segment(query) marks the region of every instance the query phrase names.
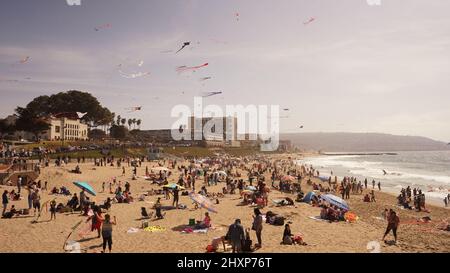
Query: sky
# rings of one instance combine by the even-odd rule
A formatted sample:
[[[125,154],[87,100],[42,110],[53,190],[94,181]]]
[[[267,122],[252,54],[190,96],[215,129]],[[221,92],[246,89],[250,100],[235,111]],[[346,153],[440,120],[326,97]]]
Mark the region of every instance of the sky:
[[[450,142],[450,76],[450,0],[382,0],[379,6],[368,5],[367,0],[226,0],[81,0],[81,6],[69,6],[65,0],[1,0],[0,5],[0,117],[7,117],[18,106],[24,106],[35,97],[70,90],[86,91],[97,97],[101,104],[122,117],[142,119],[142,129],[170,128],[175,119],[170,116],[171,110],[175,105],[183,104],[193,108],[193,97],[205,92],[224,92],[206,99],[203,104],[230,105],[279,105],[281,109],[288,108],[280,122],[280,132],[373,132],[423,136]],[[176,73],[178,66],[195,66],[206,63],[210,64],[194,72]],[[119,70],[126,74],[150,72],[151,74],[132,79],[123,77]],[[143,106],[141,111],[131,113],[125,108]],[[185,41],[190,41],[191,45],[175,54]],[[210,81],[199,81],[201,77],[211,77]],[[19,63],[28,56],[26,63]]]

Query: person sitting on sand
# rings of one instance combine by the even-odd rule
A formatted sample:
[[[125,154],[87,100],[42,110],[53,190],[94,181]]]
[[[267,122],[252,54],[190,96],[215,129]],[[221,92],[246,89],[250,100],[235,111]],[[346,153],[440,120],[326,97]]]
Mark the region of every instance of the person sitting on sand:
[[[291,232],[291,230],[289,224],[285,224],[285,228],[284,230],[281,244],[290,245],[294,244],[293,243],[294,237]]]
[[[363,199],[364,202],[371,202],[370,199],[370,198],[369,194],[366,194]]]
[[[79,203],[79,201],[76,193],[75,192],[72,198],[71,198],[67,204],[67,206],[68,206],[74,210],[78,207]]]
[[[195,227],[197,229],[203,229],[210,228],[211,226],[211,217],[210,217],[208,212],[205,212],[205,216],[204,220],[199,222]]]
[[[158,198],[157,201],[154,206],[156,213],[156,214],[157,219],[163,219],[164,217],[161,213],[162,204],[161,203],[161,198]]]

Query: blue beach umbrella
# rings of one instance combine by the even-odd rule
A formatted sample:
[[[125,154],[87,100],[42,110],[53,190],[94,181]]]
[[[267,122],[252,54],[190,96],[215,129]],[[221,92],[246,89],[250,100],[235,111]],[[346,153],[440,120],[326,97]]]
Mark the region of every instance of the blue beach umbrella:
[[[73,182],[73,184],[82,189],[83,189],[89,193],[94,196],[96,196],[96,192],[94,190],[91,185],[90,185],[86,182],[81,182],[75,181],[77,182]]]

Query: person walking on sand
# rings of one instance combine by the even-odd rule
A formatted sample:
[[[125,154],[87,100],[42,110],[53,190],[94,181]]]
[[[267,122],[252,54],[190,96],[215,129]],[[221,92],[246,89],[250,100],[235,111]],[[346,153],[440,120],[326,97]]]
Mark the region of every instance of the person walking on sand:
[[[448,206],[448,200],[446,196],[444,199],[445,208],[446,207]]]
[[[396,212],[391,209],[389,213],[388,220],[388,225],[385,233],[382,239],[382,241],[384,241],[386,236],[388,235],[391,230],[392,230],[394,236],[395,242],[396,244],[397,242],[397,231],[399,224],[400,220],[398,216],[397,217]]]
[[[376,202],[374,191],[373,189],[371,192],[371,202]]]
[[[368,183],[367,178],[365,178],[364,183],[365,189],[367,189],[367,185]]]
[[[380,192],[381,190],[381,182],[379,181],[377,185],[379,190]]]
[[[105,190],[105,182],[103,182],[102,185],[102,194]]]
[[[112,237],[113,225],[117,225],[117,221],[115,216],[113,217],[114,219],[112,222],[109,214],[106,214],[104,220],[101,230],[102,237],[103,241],[103,246],[102,244],[103,249],[102,253],[104,253],[106,249],[107,244],[108,245],[109,253],[111,253],[112,249]]]
[[[9,200],[8,202],[8,192],[6,189],[2,195],[2,204],[3,206],[2,217],[5,213],[8,205]]]
[[[258,244],[255,245],[255,247],[260,248],[262,247],[262,238],[261,238],[263,226],[263,220],[262,215],[259,209],[255,207],[254,212],[252,228],[256,233],[257,241],[258,239]]]
[[[242,242],[245,238],[244,229],[241,224],[241,220],[240,219],[236,219],[234,223],[235,224],[230,225],[228,231],[226,235],[226,239],[230,241],[232,246],[232,253],[240,253],[242,249]]]
[[[123,166],[122,169],[122,176],[125,176],[125,166]]]
[[[171,206],[176,206],[177,210],[178,208],[179,196],[179,192],[178,187],[177,187],[173,189],[173,205]]]
[[[375,183],[376,183],[374,179],[372,181],[373,190],[375,187]]]
[[[19,174],[18,178],[17,183],[18,194],[22,193],[21,192],[22,178]]]

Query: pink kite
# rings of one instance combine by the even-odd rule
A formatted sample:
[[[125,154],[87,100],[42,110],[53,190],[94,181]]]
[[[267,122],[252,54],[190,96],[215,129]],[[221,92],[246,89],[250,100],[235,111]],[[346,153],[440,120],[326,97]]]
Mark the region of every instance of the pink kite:
[[[189,70],[193,70],[194,71],[200,68],[205,67],[209,65],[210,64],[207,63],[197,66],[192,67],[182,66],[176,68],[176,71],[179,73],[181,73]]]
[[[19,61],[21,62],[19,63],[23,64],[29,61],[30,57],[28,56],[27,56]]]
[[[96,32],[97,31],[98,31],[102,29],[111,28],[111,24],[107,23],[108,24],[101,25],[94,28]]]

